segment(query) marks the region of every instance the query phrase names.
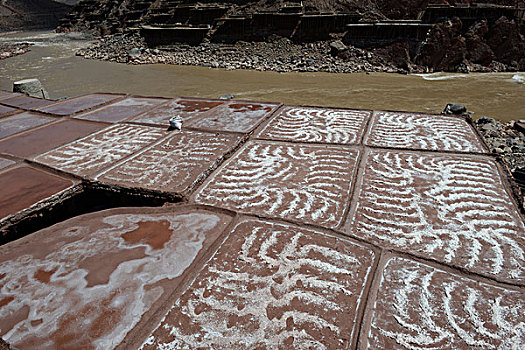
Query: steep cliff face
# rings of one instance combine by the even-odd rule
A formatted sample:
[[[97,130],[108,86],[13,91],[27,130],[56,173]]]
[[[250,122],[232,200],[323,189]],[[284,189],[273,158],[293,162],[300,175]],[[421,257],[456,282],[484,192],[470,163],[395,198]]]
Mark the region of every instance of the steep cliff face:
[[[0,2],[0,31],[7,31],[17,29],[53,28],[57,26],[60,20],[65,14],[71,10],[71,6],[64,3],[60,3],[50,0],[4,0]]]

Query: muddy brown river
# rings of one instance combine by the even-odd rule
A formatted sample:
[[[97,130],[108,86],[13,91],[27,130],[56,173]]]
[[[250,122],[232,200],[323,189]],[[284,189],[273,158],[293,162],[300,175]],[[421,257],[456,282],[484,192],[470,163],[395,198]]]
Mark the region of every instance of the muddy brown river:
[[[21,33],[0,34],[0,42],[30,42],[34,44],[30,53],[0,61],[0,89],[11,90],[13,81],[33,77],[39,78],[53,99],[92,92],[124,92],[134,94],[171,97],[184,96],[214,98],[231,93],[238,99],[250,99],[262,101],[272,101],[295,105],[313,105],[439,113],[448,102],[452,102],[466,105],[475,118],[485,115],[503,120],[525,119],[525,73],[453,74],[404,75],[381,73],[364,74],[300,73],[283,73],[236,70],[232,71],[190,66],[146,65],[137,66],[90,60],[74,56],[77,49],[89,45],[90,41],[76,34],[68,35],[45,32],[25,32]]]

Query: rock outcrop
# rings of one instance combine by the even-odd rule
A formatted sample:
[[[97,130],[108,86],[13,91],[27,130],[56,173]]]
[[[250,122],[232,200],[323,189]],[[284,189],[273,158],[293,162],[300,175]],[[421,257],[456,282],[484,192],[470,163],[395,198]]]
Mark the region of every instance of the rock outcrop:
[[[59,20],[65,16],[71,9],[71,6],[64,3],[60,3],[50,0],[4,0],[0,2],[0,31],[7,31],[19,29],[29,29],[54,28],[59,24]]]
[[[516,21],[502,17],[490,26],[485,19],[477,22],[467,29],[463,28],[462,21],[457,17],[448,21],[435,25],[429,33],[428,37],[423,43],[419,52],[415,58],[415,63],[429,68],[435,71],[460,71],[466,69],[467,71],[494,70],[516,71],[525,69],[525,38],[520,32],[520,28]]]

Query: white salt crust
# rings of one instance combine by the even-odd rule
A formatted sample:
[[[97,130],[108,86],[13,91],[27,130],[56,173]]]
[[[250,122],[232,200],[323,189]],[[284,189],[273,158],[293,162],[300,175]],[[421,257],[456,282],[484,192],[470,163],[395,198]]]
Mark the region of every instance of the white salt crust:
[[[419,350],[434,349],[521,349],[525,343],[525,295],[518,291],[505,289],[457,276],[433,267],[402,258],[392,258],[385,266],[374,307],[368,339],[368,348],[382,348]]]
[[[341,110],[334,110],[318,108],[290,107],[285,107],[265,128],[261,133],[262,137],[279,140],[288,140],[302,142],[318,142],[346,144],[353,144],[359,142],[364,128],[364,124],[370,116],[371,112],[363,111]]]

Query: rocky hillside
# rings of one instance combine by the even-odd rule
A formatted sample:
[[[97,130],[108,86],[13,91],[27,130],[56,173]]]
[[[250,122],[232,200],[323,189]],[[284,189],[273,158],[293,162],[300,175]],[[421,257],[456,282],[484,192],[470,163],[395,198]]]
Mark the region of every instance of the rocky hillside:
[[[325,13],[353,13],[355,22],[339,23],[336,31],[330,31],[330,36],[318,37],[310,41],[328,40],[341,38],[348,47],[356,46],[383,58],[385,64],[410,72],[433,71],[508,71],[525,70],[525,28],[518,12],[509,8],[491,7],[486,4],[449,6],[446,0],[439,0],[443,5],[426,9],[429,1],[436,5],[436,0],[305,0],[299,3],[282,0],[260,0],[256,1],[238,0],[215,1],[149,0],[82,0],[61,23],[64,30],[87,30],[104,35],[125,32],[129,29],[151,24],[155,27],[175,27],[184,29],[163,34],[155,28],[141,31],[151,48],[178,42],[196,44],[202,42],[266,41],[271,35],[278,35],[296,42],[307,42],[302,35],[325,29],[326,22],[312,22],[305,26],[306,16],[299,20],[293,15],[314,14],[319,15]],[[362,26],[355,26],[356,32],[348,31],[347,23],[383,21],[393,19],[420,19],[430,28],[417,37],[407,37],[406,33],[392,38],[392,33],[373,31],[358,32]],[[515,0],[494,0],[499,5],[516,5]],[[354,57],[346,52],[341,52],[339,58]],[[266,18],[260,13],[269,11],[274,14]],[[193,32],[194,37],[181,37]],[[357,37],[361,43],[354,42]]]
[[[76,11],[70,18],[72,23],[76,25],[85,26],[91,20],[100,20],[105,26],[113,24],[124,25],[126,21],[137,20],[143,16],[160,8],[166,4],[173,7],[179,4],[186,5],[194,4],[224,6],[228,8],[228,15],[239,15],[265,11],[276,11],[285,7],[293,7],[302,4],[305,10],[312,13],[347,12],[357,11],[365,20],[377,20],[384,19],[397,20],[416,19],[429,4],[464,4],[488,3],[501,5],[525,7],[525,0],[460,0],[456,1],[440,0],[305,0],[301,1],[275,0],[229,0],[219,1],[215,0],[193,1],[163,0],[81,0]],[[79,0],[58,0],[67,3],[79,2]]]
[[[19,29],[54,28],[58,25],[60,19],[71,10],[71,6],[64,3],[60,3],[50,0],[2,0],[0,3],[0,31],[7,31]]]

